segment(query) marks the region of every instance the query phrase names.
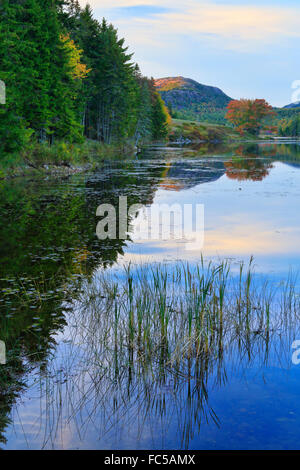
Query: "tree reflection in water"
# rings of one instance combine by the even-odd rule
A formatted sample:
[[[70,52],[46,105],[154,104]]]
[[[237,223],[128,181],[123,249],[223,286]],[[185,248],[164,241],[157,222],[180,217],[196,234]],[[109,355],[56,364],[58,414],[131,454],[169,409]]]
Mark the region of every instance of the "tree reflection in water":
[[[210,402],[210,395],[214,389],[225,387],[233,373],[242,377],[251,366],[263,370],[274,365],[287,368],[290,361],[290,347],[299,330],[300,301],[291,278],[276,291],[269,287],[256,282],[252,277],[251,269],[244,273],[241,266],[240,278],[230,276],[229,264],[190,267],[185,264],[175,268],[161,265],[156,268],[149,266],[128,271],[120,278],[103,273],[84,285],[80,295],[68,305],[67,322],[63,338],[52,360],[48,360],[40,381],[41,426],[46,432],[42,445],[45,448],[63,443],[65,434],[75,443],[91,441],[91,432],[99,445],[110,445],[114,448],[128,439],[145,444],[145,436],[152,434],[152,445],[161,448],[166,446],[171,433],[179,448],[188,449],[192,440],[199,435],[203,422],[218,426],[222,425]]]
[[[117,204],[119,195],[127,195],[129,205],[137,203],[148,205],[152,203],[157,189],[178,190],[217,180],[224,175],[262,180],[272,168],[273,160],[297,167],[300,161],[299,145],[266,145],[256,147],[212,148],[150,151],[134,160],[112,164],[93,174],[64,179],[28,178],[1,183],[0,220],[1,295],[0,300],[0,337],[7,345],[7,365],[0,367],[0,440],[5,445],[8,429],[20,419],[11,412],[20,409],[19,397],[41,397],[40,426],[31,445],[41,447],[58,446],[68,434],[74,444],[87,440],[116,436],[115,441],[132,433],[141,438],[152,429],[157,436],[158,447],[165,445],[172,425],[178,447],[187,448],[205,420],[220,423],[208,400],[213,388],[224,387],[230,379],[230,371],[242,371],[255,365],[265,367],[282,358],[284,368],[290,359],[290,346],[298,331],[298,305],[295,292],[282,289],[280,303],[268,307],[267,296],[261,296],[260,306],[248,302],[245,287],[242,293],[235,290],[221,310],[222,284],[209,292],[211,315],[197,310],[202,301],[196,294],[206,291],[192,288],[180,297],[177,282],[171,289],[173,272],[166,278],[167,294],[162,291],[154,296],[153,289],[128,309],[130,294],[127,287],[116,293],[110,281],[97,281],[96,270],[112,267],[131,241],[117,240],[99,241],[95,234],[97,206],[102,203]],[[22,443],[29,439],[30,429],[25,426]],[[40,410],[34,409],[32,417],[39,419]],[[113,283],[121,290],[123,278]],[[113,328],[118,319],[119,328]],[[274,325],[275,309],[277,321]]]

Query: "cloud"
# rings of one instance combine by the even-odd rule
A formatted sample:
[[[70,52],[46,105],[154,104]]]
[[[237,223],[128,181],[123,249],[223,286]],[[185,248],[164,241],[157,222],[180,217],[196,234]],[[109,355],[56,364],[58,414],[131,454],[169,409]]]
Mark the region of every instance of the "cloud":
[[[99,7],[106,9],[111,8],[130,7],[144,5],[157,6],[155,5],[161,6],[162,2],[160,2],[156,0],[113,0],[113,2],[110,0],[91,0],[87,1],[83,0],[80,0],[80,5],[85,6],[88,2],[92,8],[101,8]],[[167,1],[163,3],[171,3],[167,0]]]
[[[154,35],[162,33],[166,34],[189,35],[193,37],[210,36],[212,40],[221,39],[224,48],[236,50],[237,49],[253,50],[258,46],[268,45],[281,41],[285,38],[300,38],[300,8],[287,6],[255,5],[251,3],[239,5],[225,2],[219,3],[215,0],[210,1],[188,0],[184,2],[176,0],[114,0],[112,8],[111,1],[105,0],[92,0],[91,5],[96,8],[105,10],[116,18],[120,16],[120,22],[125,21],[122,12],[131,10],[134,14],[127,30],[140,30],[143,26],[145,35],[150,34]],[[152,6],[152,15],[147,15],[151,10]]]
[[[298,0],[89,0],[96,18],[106,17],[118,30],[120,37],[125,37],[126,42],[144,74],[156,77],[176,75],[189,76],[201,82],[220,87],[231,97],[264,97],[274,105],[281,106],[291,102],[291,83],[299,77],[297,65],[298,48],[300,33],[300,4]],[[82,5],[86,4],[86,0],[81,0]]]
[[[137,6],[132,6],[120,7],[114,10],[114,14],[122,16],[133,17],[152,17],[156,15],[172,11],[171,9],[163,7],[150,5],[135,5]]]
[[[189,10],[179,13],[162,14],[160,18],[170,29],[192,33],[211,34],[228,39],[235,39],[245,41],[261,41],[270,43],[284,36],[293,37],[300,37],[299,18],[300,9],[292,9],[281,7],[243,6],[207,4],[202,3],[202,5],[196,4],[192,6]]]

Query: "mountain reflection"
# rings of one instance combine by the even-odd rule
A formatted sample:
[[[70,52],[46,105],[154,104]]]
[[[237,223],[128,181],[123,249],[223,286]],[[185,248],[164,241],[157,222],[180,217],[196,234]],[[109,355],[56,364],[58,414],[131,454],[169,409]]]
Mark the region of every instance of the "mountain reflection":
[[[7,350],[7,365],[0,367],[0,442],[7,446],[7,433],[13,420],[12,410],[19,405],[17,399],[26,395],[40,397],[42,405],[36,443],[37,447],[59,446],[56,431],[61,427],[65,443],[69,434],[70,444],[88,439],[96,448],[100,438],[108,446],[114,435],[121,434],[126,446],[127,432],[134,421],[138,435],[160,432],[158,446],[167,445],[163,440],[171,421],[179,448],[187,448],[205,421],[220,426],[220,418],[210,404],[210,395],[215,388],[225,387],[233,369],[241,373],[254,364],[259,368],[267,368],[278,354],[288,357],[290,344],[286,339],[292,330],[289,323],[279,336],[270,328],[257,332],[233,331],[225,337],[219,338],[216,330],[211,340],[215,346],[214,353],[186,359],[170,365],[165,344],[161,346],[154,364],[147,362],[142,351],[133,356],[130,349],[120,352],[117,348],[109,346],[94,325],[86,325],[84,306],[72,303],[82,289],[93,282],[97,270],[104,270],[114,266],[130,244],[131,240],[98,240],[95,233],[97,223],[96,210],[101,203],[110,203],[117,207],[119,196],[128,196],[128,206],[138,203],[147,206],[152,204],[158,190],[181,191],[216,181],[225,176],[237,180],[263,181],[272,171],[274,162],[283,162],[298,170],[300,161],[300,149],[299,145],[252,144],[232,147],[203,146],[195,148],[146,150],[137,158],[129,161],[106,164],[100,171],[84,176],[78,175],[68,178],[25,178],[1,182],[0,221],[0,256],[1,262],[0,295],[0,340],[5,341]],[[28,406],[31,414],[36,419],[41,411]],[[108,355],[105,363],[99,359],[104,351]],[[27,436],[19,436],[23,446]]]

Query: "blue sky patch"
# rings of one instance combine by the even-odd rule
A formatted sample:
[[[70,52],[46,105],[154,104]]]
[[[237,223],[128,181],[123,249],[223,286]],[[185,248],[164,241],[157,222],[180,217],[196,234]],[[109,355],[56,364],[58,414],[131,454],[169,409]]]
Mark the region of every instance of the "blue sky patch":
[[[175,10],[173,10],[169,8],[149,5],[137,5],[135,6],[121,7],[113,9],[114,13],[120,15],[120,16],[133,17],[140,17],[142,18],[164,13],[168,13]]]

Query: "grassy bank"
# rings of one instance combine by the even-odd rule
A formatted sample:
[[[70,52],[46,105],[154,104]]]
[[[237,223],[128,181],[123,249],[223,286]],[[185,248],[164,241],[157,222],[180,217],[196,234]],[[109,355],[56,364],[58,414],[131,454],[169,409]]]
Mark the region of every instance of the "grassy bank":
[[[83,143],[79,144],[75,144],[64,142],[58,142],[53,145],[33,143],[27,146],[18,153],[1,155],[0,162],[0,180],[16,176],[22,176],[31,171],[69,174],[94,168],[106,160],[116,159],[134,155],[136,151],[134,144],[130,142],[111,144],[105,144],[94,141],[87,140]],[[235,129],[228,126],[183,120],[173,119],[169,129],[169,141],[185,144],[194,143],[205,143],[209,144],[243,142],[253,142],[259,140],[269,140],[270,137],[259,138],[247,133],[242,137]]]
[[[169,138],[171,142],[180,142],[184,143],[195,142],[221,142],[244,141],[257,141],[259,138],[247,133],[242,136],[233,128],[228,126],[209,123],[174,119],[172,121]]]
[[[33,172],[72,173],[86,169],[95,167],[105,160],[121,158],[119,156],[130,155],[134,153],[134,145],[129,143],[115,144],[108,145],[92,141],[86,141],[81,144],[75,144],[59,142],[51,146],[47,144],[40,144],[34,143],[29,145],[21,151],[17,153],[2,156],[0,160],[0,179],[23,175],[29,172]]]

